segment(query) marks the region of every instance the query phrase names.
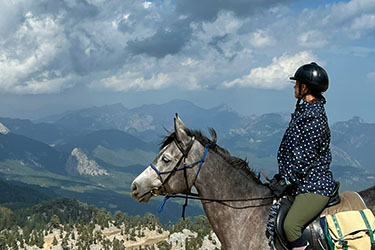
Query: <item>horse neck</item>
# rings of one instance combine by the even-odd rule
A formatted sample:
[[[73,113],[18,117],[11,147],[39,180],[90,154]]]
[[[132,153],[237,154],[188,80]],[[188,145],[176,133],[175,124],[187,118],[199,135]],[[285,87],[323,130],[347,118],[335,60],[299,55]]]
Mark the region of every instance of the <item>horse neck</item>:
[[[270,203],[270,200],[258,200],[254,201],[234,202],[225,202],[227,205],[215,202],[202,201],[203,207],[213,229],[219,238],[222,244],[224,249],[256,249],[259,247],[267,246],[267,240],[265,237],[265,228],[268,216],[270,205],[262,206],[255,206],[261,204]],[[265,186],[257,182],[255,178],[250,176],[242,170],[232,167],[220,156],[213,152],[208,154],[198,179],[195,184],[200,197],[204,198],[223,199],[242,199],[258,197],[265,197],[270,195],[269,189]],[[248,208],[238,209],[240,207],[246,207]]]
[[[241,199],[255,197],[263,197],[271,195],[269,188],[258,181],[256,177],[251,175],[240,169],[231,166],[220,156],[214,152],[213,153],[209,152],[196,182],[195,186],[202,197],[208,197],[220,199]]]

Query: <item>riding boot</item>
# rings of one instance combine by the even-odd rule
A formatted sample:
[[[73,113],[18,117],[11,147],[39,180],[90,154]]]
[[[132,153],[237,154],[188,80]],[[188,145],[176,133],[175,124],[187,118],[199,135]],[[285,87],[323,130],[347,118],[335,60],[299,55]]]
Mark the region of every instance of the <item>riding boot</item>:
[[[290,243],[291,249],[294,250],[308,250],[312,249],[312,247],[308,241],[303,238],[303,236],[301,236],[301,237],[294,241]]]
[[[297,247],[293,247],[292,250],[311,250],[312,248],[308,241],[307,240],[307,244],[303,246]]]

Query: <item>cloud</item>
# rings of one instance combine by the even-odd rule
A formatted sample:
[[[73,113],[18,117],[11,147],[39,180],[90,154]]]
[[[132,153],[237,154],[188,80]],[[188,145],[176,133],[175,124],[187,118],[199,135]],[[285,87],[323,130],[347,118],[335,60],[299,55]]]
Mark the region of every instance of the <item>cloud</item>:
[[[251,1],[236,0],[232,1],[216,0],[143,1],[101,0],[64,0],[53,2],[46,0],[34,1],[0,1],[0,92],[21,94],[30,93],[48,93],[59,92],[79,84],[98,89],[105,89],[115,91],[139,91],[175,87],[187,89],[214,88],[224,85],[233,87],[240,86],[283,88],[288,75],[294,72],[296,68],[290,67],[291,72],[286,66],[288,59],[298,61],[297,55],[306,55],[306,61],[327,56],[328,49],[337,53],[345,53],[351,56],[370,56],[374,51],[373,45],[364,46],[369,37],[371,41],[375,29],[373,0],[354,0],[323,5],[314,8],[308,7],[297,11],[290,4],[293,0]],[[273,63],[263,68],[264,62],[269,62],[274,57]],[[247,73],[247,76],[236,78]]]
[[[366,15],[366,13],[373,13],[374,9],[375,9],[374,2],[371,0],[351,0],[347,2],[341,2],[334,4],[333,3],[330,7],[330,12],[329,14],[324,20],[325,23],[334,22],[342,22],[349,19],[350,20],[359,16]]]
[[[290,85],[288,80],[289,76],[293,75],[296,70],[302,65],[310,62],[315,61],[316,57],[312,53],[308,51],[303,51],[295,55],[291,56],[287,54],[282,55],[280,58],[273,58],[272,63],[266,67],[259,67],[252,69],[249,74],[231,81],[222,83],[224,87],[233,87],[237,86],[242,87],[251,87],[267,89],[282,89]]]
[[[156,33],[152,36],[142,40],[134,40],[128,41],[127,45],[129,50],[134,54],[144,54],[155,57],[160,58],[165,56],[169,54],[175,54],[179,52],[185,45],[190,39],[192,31],[190,28],[189,23],[184,20],[180,20],[180,21],[173,25],[169,27],[160,27]]]
[[[0,51],[0,66],[1,70],[0,79],[0,90],[3,92],[13,92],[22,94],[29,93],[51,93],[65,88],[65,81],[71,80],[71,75],[64,74],[60,69],[53,69],[50,65],[58,54],[62,52],[68,43],[62,34],[61,28],[57,24],[58,20],[50,16],[46,16],[42,18],[33,16],[29,11],[25,16],[25,21],[11,37],[10,41],[5,41],[3,47],[4,49]]]
[[[267,31],[261,30],[260,29],[251,34],[250,42],[254,47],[259,48],[266,47],[274,44],[276,42],[265,32]]]
[[[360,30],[375,29],[375,14],[364,14],[366,15],[362,15],[354,19],[353,23],[352,24],[352,29],[356,30]]]
[[[300,35],[298,37],[298,42],[301,47],[310,48],[308,49],[317,48],[321,48],[325,46],[328,42],[325,39],[324,34],[317,30],[309,30],[311,31],[304,32]]]
[[[352,39],[359,39],[375,28],[375,19],[374,15],[375,9],[375,5],[373,0],[352,0],[348,2],[340,2],[332,5],[328,5],[327,9],[329,12],[324,16],[322,16],[322,25],[326,25],[330,27],[337,27],[337,34],[341,33]]]
[[[60,90],[72,87],[74,85],[71,85],[71,80],[73,79],[72,75],[68,75],[64,77],[44,77],[37,80],[31,79],[32,80],[27,80],[24,84],[20,85],[21,84],[12,87],[13,91],[17,93],[24,94],[39,94],[44,93],[42,94],[54,93],[58,90]],[[45,72],[43,73],[47,74],[50,72]]]
[[[142,27],[145,23],[138,23],[133,19],[133,26],[126,33],[118,27],[114,27],[112,23],[129,11],[141,13],[146,10],[143,5],[130,6],[125,4],[119,5],[113,1],[109,2],[103,7],[104,2],[97,0],[87,1],[58,1],[53,4],[49,1],[39,1],[32,4],[28,1],[7,1],[0,3],[0,18],[6,25],[0,25],[0,92],[9,93],[27,94],[31,93],[38,94],[59,92],[64,89],[73,87],[77,83],[90,79],[90,75],[95,75],[99,72],[121,67],[126,63],[128,52],[123,48],[127,41],[133,39],[143,38],[150,29]],[[118,10],[119,15],[114,17],[107,13],[115,13],[114,9]],[[140,32],[133,31],[138,28]]]
[[[278,4],[285,4],[289,2],[294,2],[291,0],[270,0],[266,1],[254,0],[247,1],[239,0],[233,0],[229,1],[225,0],[207,0],[203,1],[197,0],[180,0],[176,2],[176,12],[185,15],[189,17],[195,21],[201,21],[214,20],[221,11],[229,11],[234,13],[238,16],[242,17],[246,17],[250,15],[271,7]]]
[[[370,72],[369,74],[368,72],[367,78],[372,81],[375,81],[375,72]]]
[[[125,72],[121,74],[101,79],[96,85],[105,88],[111,89],[116,91],[139,90],[144,90],[159,89],[170,85],[171,80],[167,74],[162,73],[156,74],[158,75],[153,74],[150,78],[146,79],[142,72]]]

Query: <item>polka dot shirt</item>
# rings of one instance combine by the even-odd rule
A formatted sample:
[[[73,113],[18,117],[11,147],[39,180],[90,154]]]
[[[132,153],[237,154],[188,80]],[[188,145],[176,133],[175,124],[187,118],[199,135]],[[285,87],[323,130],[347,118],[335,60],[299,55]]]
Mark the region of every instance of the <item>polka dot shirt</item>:
[[[324,108],[325,100],[324,99],[309,103],[304,101],[296,107],[295,111],[291,116],[291,120],[288,127],[285,132],[278,151],[278,157],[279,173],[286,178],[293,184],[295,184],[294,195],[301,193],[312,193],[321,194],[327,196],[331,195],[335,186],[335,181],[333,180],[332,173],[329,168],[332,158],[330,148],[330,138],[331,136],[327,117]]]

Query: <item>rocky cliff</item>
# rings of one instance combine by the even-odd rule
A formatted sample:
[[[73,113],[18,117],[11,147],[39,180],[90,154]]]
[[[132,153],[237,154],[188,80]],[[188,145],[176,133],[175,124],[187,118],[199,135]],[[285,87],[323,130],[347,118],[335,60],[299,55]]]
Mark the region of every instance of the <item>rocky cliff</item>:
[[[8,134],[10,131],[7,127],[0,122],[0,133],[3,134]]]
[[[102,175],[109,175],[107,171],[99,166],[94,160],[90,160],[86,154],[81,150],[77,148],[74,148],[66,164],[66,169],[69,174],[74,176],[81,175],[99,176]]]

